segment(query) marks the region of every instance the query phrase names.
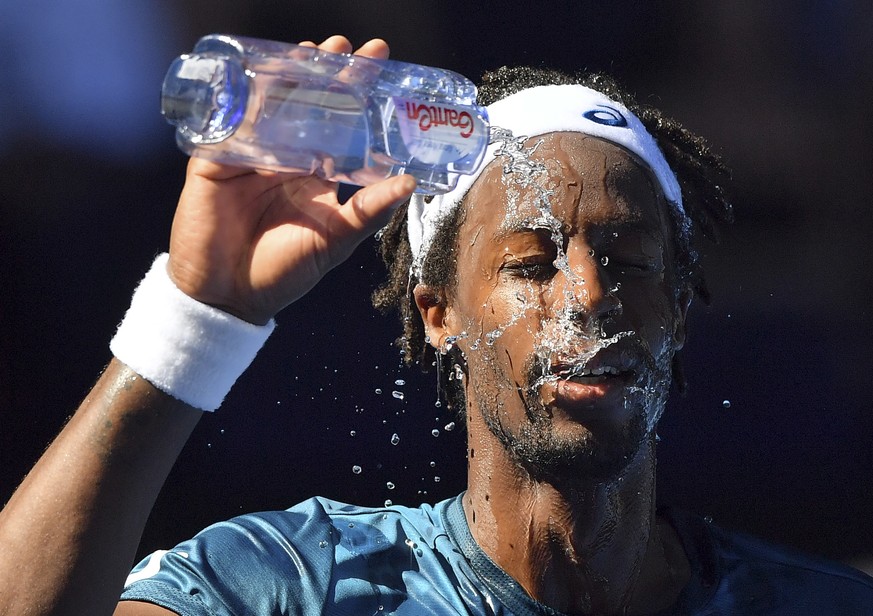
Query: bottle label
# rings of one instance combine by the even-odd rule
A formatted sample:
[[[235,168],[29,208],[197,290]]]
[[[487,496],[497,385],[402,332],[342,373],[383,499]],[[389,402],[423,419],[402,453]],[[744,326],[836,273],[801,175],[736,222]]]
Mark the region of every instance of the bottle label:
[[[402,139],[411,155],[423,163],[436,165],[447,164],[474,153],[480,146],[483,138],[487,138],[482,121],[466,108],[398,97],[394,97],[395,113]]]

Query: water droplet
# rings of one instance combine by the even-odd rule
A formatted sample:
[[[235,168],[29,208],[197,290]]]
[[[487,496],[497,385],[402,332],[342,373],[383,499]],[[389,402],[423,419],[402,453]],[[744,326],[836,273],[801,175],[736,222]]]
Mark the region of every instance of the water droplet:
[[[319,542],[319,547],[321,548],[325,548],[327,545],[327,541],[322,540],[322,541]]]
[[[437,437],[439,436],[440,432],[438,429],[433,429],[431,432],[432,436]]]
[[[706,516],[705,515],[704,520],[707,524],[711,524],[713,523],[713,519],[712,516]]]
[[[354,437],[355,435],[356,437],[356,432],[355,430],[351,430],[350,432],[350,436]]]
[[[358,465],[354,465],[352,468],[352,472],[355,474],[360,474],[362,471],[362,467]]]
[[[400,386],[404,386],[405,384],[405,380],[401,379],[397,379],[396,381],[395,379],[395,385]]]
[[[405,396],[403,392],[394,390],[396,391],[392,391],[392,396],[397,399],[402,400],[406,397]]]
[[[496,329],[487,333],[486,334],[486,342],[489,346],[493,346],[497,338],[499,338],[503,333],[498,329]]]
[[[386,484],[387,489],[391,490],[395,489],[395,485],[393,482],[389,481]]]
[[[393,505],[393,501],[390,499],[386,499],[384,502],[384,506],[387,507]],[[387,519],[387,516],[385,516],[385,519]]]
[[[608,265],[609,261],[609,260],[608,256],[602,256],[600,260],[601,264],[604,266]]]
[[[392,445],[396,445],[400,442],[400,438],[398,434],[394,433],[391,437],[390,441]]]
[[[440,476],[435,476],[434,478],[434,482],[440,482],[441,479]]]
[[[725,400],[722,402],[722,406],[725,408],[729,408],[731,407],[731,403],[729,400]]]
[[[348,528],[354,528],[355,526],[355,524],[351,522],[349,523],[348,524]]]
[[[434,404],[435,407],[439,408],[443,405],[442,404],[440,400],[436,400]]]
[[[376,394],[381,394],[382,392],[381,388],[376,388],[375,391]]]
[[[455,422],[450,422],[444,426],[444,429],[447,431],[452,431],[455,427]]]
[[[430,465],[432,468],[436,466],[436,462],[431,460]]]
[[[416,555],[419,557],[421,557],[423,556],[423,552],[421,549],[417,549],[416,551]]]

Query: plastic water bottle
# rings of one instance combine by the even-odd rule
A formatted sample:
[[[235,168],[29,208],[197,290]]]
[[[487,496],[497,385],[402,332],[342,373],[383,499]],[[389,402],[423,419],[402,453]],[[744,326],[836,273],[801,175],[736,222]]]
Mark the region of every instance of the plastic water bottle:
[[[192,53],[177,58],[169,68],[162,88],[162,114],[176,129],[177,144],[188,154],[228,164],[281,171],[300,171],[355,185],[367,185],[393,175],[409,173],[418,180],[418,193],[436,194],[453,189],[459,174],[471,174],[478,168],[488,143],[489,127],[486,109],[477,105],[475,84],[455,72],[413,64],[332,53],[285,43],[224,35],[210,35],[199,40]]]

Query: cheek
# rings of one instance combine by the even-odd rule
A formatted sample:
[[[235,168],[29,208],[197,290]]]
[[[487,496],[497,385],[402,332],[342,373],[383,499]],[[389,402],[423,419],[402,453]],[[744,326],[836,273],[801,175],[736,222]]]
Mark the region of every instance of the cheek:
[[[640,289],[635,293],[629,293],[623,298],[623,320],[627,326],[635,330],[642,339],[647,342],[654,356],[672,349],[677,319],[677,306],[671,290],[657,284],[656,288]]]
[[[459,326],[464,331],[463,342],[458,342],[465,352],[493,362],[510,364],[504,371],[515,372],[520,370],[532,351],[541,332],[544,319],[544,310],[539,298],[528,285],[489,285],[476,295],[477,300],[473,310],[464,310],[465,316]]]

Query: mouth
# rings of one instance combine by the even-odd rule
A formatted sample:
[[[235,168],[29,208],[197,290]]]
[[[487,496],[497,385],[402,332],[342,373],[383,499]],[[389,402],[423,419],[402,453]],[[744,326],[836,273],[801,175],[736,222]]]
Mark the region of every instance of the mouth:
[[[550,362],[548,373],[557,379],[582,384],[591,384],[606,383],[614,381],[632,381],[637,374],[638,362],[634,360],[633,350],[630,345],[619,343],[598,350],[594,355],[568,356],[555,356]]]
[[[591,357],[560,357],[551,362],[543,383],[551,393],[548,397],[561,406],[587,406],[615,396],[621,396],[638,379],[638,363],[633,360],[629,349],[610,348],[601,350]]]
[[[554,366],[551,372],[557,379],[582,384],[592,385],[614,381],[631,381],[636,371],[620,365],[605,364],[591,365],[595,362],[587,362],[571,365],[561,364]]]

